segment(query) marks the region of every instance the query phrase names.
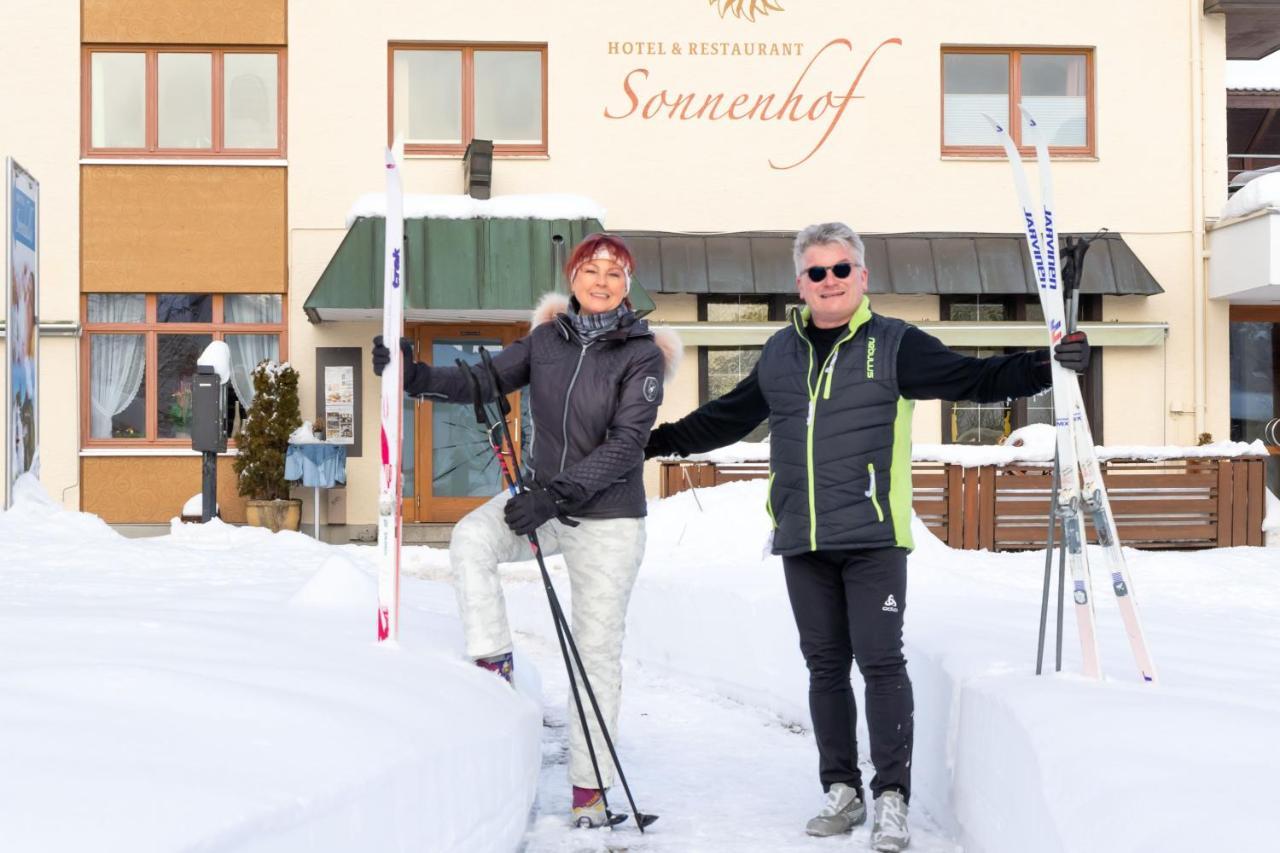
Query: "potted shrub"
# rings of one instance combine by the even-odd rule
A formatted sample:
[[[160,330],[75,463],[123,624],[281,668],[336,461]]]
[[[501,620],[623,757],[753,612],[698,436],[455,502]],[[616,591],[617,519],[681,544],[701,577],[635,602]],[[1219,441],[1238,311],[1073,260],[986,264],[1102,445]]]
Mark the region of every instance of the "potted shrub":
[[[298,373],[287,363],[278,365],[264,360],[252,371],[254,397],[237,440],[237,455],[234,462],[239,494],[247,498],[246,519],[250,525],[265,527],[275,531],[300,529],[301,501],[289,498],[289,484],[284,478],[288,438],[301,424],[298,394]]]

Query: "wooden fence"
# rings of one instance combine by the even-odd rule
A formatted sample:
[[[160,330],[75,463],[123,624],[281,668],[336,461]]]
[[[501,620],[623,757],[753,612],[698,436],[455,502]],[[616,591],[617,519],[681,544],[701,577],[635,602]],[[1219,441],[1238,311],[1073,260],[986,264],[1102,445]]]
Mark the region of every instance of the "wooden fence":
[[[1122,545],[1151,549],[1188,549],[1263,544],[1262,524],[1265,504],[1265,457],[1177,459],[1160,461],[1112,460],[1104,464],[1104,478]],[[914,462],[913,466],[914,510],[929,529],[945,543],[956,548],[998,550],[1036,549],[1045,547],[1053,469],[1044,465],[1014,464],[965,468],[942,462]],[[701,488],[733,481],[768,477],[767,462],[726,464],[663,462],[660,491],[664,497],[692,487]],[[1096,541],[1091,519],[1086,526],[1090,541]]]

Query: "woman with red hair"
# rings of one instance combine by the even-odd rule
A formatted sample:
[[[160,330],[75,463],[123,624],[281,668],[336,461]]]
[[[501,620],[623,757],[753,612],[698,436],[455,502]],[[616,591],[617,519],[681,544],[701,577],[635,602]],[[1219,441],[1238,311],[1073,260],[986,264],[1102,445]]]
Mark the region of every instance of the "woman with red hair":
[[[644,449],[662,399],[663,377],[673,372],[680,345],[673,333],[659,335],[632,311],[629,296],[635,260],[624,242],[612,235],[596,234],[586,238],[571,252],[564,271],[572,296],[549,293],[537,304],[529,333],[493,357],[499,394],[528,387],[534,435],[524,453],[529,490],[509,498],[505,491],[465,516],[451,533],[450,558],[468,654],[480,666],[512,679],[513,649],[498,572],[499,563],[529,559],[527,535],[536,530],[543,555],[564,554],[572,592],[571,629],[614,742],[621,690],[621,654],[627,604],[644,551],[646,503],[643,481]],[[572,816],[576,825],[599,826],[605,822],[605,811],[579,718],[571,709],[569,777],[573,788]],[[405,391],[414,396],[456,403],[471,403],[471,390],[460,368],[415,363],[405,340]],[[587,717],[604,787],[610,786],[615,771],[594,715]],[[380,375],[391,353],[375,338],[373,369]],[[490,376],[479,375],[486,397],[495,395]]]

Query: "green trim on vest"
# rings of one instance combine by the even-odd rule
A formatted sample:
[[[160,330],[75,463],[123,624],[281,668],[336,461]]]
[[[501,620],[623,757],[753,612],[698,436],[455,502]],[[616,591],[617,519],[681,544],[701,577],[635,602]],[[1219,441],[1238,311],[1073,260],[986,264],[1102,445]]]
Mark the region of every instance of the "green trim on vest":
[[[912,421],[914,401],[899,397],[897,405],[897,414],[895,418],[889,501],[897,545],[911,551],[914,547],[911,526],[913,495],[912,478]]]
[[[766,510],[771,523],[771,530],[776,530],[778,525],[772,507],[772,492],[774,479],[776,475],[772,470],[769,475],[766,502]]]
[[[833,363],[841,346],[855,336],[859,328],[872,319],[870,301],[864,293],[859,305],[848,323],[849,332],[837,341],[821,366],[816,383],[813,376],[813,361],[815,353],[813,344],[803,332],[810,316],[810,309],[806,304],[801,310],[792,312],[792,324],[796,334],[807,344],[809,355],[808,372],[806,376],[806,385],[809,399],[806,434],[807,513],[809,519],[810,549],[817,552],[817,514],[814,508],[816,504],[814,461],[814,428],[817,417],[818,392],[822,385],[822,376]],[[827,392],[825,397],[829,398],[830,375],[828,373]],[[877,503],[876,512],[882,515]],[[908,425],[908,440],[911,431]],[[910,536],[908,527],[907,536],[909,542]]]

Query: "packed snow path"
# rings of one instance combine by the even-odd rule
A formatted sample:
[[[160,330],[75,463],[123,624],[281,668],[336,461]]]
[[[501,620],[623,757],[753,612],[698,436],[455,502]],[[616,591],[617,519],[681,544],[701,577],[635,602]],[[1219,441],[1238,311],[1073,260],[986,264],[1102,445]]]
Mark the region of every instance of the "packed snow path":
[[[540,669],[544,692],[544,761],[535,813],[523,853],[570,853],[620,850],[683,853],[739,853],[869,849],[870,820],[848,837],[821,839],[806,836],[803,825],[823,804],[822,792],[816,781],[817,753],[811,732],[786,724],[767,711],[694,689],[629,661],[626,666],[621,728],[620,756],[639,809],[661,815],[642,837],[631,817],[614,830],[579,830],[569,826],[570,792],[567,776],[567,714],[576,713],[566,705],[567,682],[558,646],[548,637],[520,634],[515,641]],[[918,810],[912,814],[913,850],[919,853],[953,853],[957,845],[938,835],[927,815]],[[610,790],[610,806],[616,812],[630,812],[621,784]],[[864,761],[864,785],[875,771]]]

